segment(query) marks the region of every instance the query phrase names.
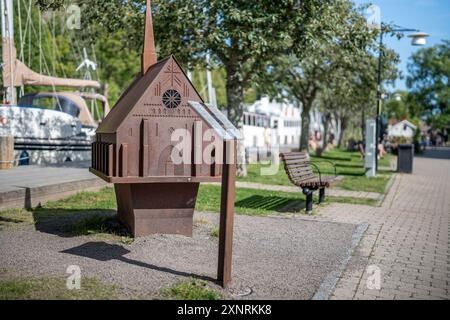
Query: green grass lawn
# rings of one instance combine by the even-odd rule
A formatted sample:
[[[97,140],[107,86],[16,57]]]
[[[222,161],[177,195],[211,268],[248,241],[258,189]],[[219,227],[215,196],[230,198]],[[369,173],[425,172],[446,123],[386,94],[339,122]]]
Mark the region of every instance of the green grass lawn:
[[[192,279],[191,281],[183,281],[171,287],[163,288],[160,293],[160,297],[163,299],[172,300],[219,300],[224,298],[219,292],[208,287],[207,282],[199,280]]]
[[[98,300],[119,299],[119,294],[118,289],[114,286],[105,284],[95,279],[82,278],[80,289],[68,290],[66,286],[66,278],[47,277],[39,278],[14,278],[0,279],[0,300],[87,300],[100,299]]]
[[[106,187],[98,192],[82,192],[59,201],[50,202],[41,207],[30,210],[20,209],[7,210],[0,213],[0,227],[5,226],[11,227],[26,224],[34,224],[38,230],[71,236],[94,235],[104,240],[110,240],[128,244],[134,240],[128,237],[115,218],[116,202],[113,188]],[[305,206],[305,197],[300,191],[296,193],[239,188],[236,192],[235,203],[235,210],[237,214],[264,216],[281,213],[302,213]],[[218,212],[220,207],[221,189],[216,185],[201,185],[197,199],[196,210],[201,211]],[[376,205],[377,201],[368,199],[344,198],[327,197],[325,204],[332,202],[341,202],[357,204]],[[214,230],[210,236],[215,236]],[[317,202],[317,198],[313,199]]]
[[[297,193],[274,191],[242,188],[238,188],[236,192],[235,201],[235,212],[239,214],[265,216],[278,213],[302,213],[305,206],[305,197],[300,191]],[[218,212],[220,207],[220,187],[211,185],[201,185],[199,195],[197,199],[196,210],[203,211]],[[332,202],[339,202],[370,205],[376,205],[377,201],[368,199],[345,198],[327,197],[325,204]],[[313,199],[317,202],[317,198]]]
[[[364,163],[358,152],[350,152],[337,149],[323,153],[321,158],[311,154],[311,159],[318,162],[322,175],[334,175],[334,169],[332,165],[326,162],[319,163],[322,161],[332,161],[336,166],[338,175],[343,176],[343,180],[335,184],[335,187],[347,190],[356,191],[362,191],[383,193],[391,175],[390,170],[379,170],[379,175],[374,178],[367,178],[365,175]],[[261,169],[269,166],[260,164],[252,164],[248,166],[248,176],[244,178],[238,178],[239,181],[279,185],[292,185],[285,173],[282,163],[275,175],[261,175]],[[379,161],[379,166],[390,167],[391,154],[387,156]]]
[[[117,286],[104,283],[94,278],[81,278],[80,289],[69,290],[66,286],[67,279],[62,277],[17,277],[11,276],[7,278],[4,277],[0,279],[0,300],[106,300],[129,299],[146,299],[169,300],[219,300],[224,298],[220,292],[209,287],[206,281],[193,279],[189,280],[181,281],[172,286],[161,289],[159,292],[151,292],[125,291]]]

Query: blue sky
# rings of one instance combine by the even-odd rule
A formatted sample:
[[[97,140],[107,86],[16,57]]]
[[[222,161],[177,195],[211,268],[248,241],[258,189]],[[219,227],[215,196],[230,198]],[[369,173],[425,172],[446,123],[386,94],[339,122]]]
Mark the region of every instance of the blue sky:
[[[450,0],[373,0],[369,1],[365,0],[353,0],[357,4],[365,4],[367,3],[376,5],[380,8],[381,20],[385,23],[393,23],[407,28],[418,29],[431,35],[427,40],[427,47],[440,43],[442,39],[450,39]],[[388,37],[385,41],[386,45],[400,54],[401,61],[399,68],[405,77],[407,74],[407,62],[412,53],[422,48],[411,46],[409,38],[405,37],[399,40],[395,37]],[[396,81],[396,89],[406,90],[405,79]]]

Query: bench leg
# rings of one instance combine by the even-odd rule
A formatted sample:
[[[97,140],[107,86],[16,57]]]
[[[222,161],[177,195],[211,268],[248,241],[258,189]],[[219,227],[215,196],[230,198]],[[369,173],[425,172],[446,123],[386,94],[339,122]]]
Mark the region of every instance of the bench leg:
[[[312,214],[313,200],[313,191],[307,188],[305,188],[304,187],[303,192],[306,196],[306,212],[309,216],[310,215]]]
[[[320,188],[319,191],[319,204],[324,202],[325,200],[325,188]]]

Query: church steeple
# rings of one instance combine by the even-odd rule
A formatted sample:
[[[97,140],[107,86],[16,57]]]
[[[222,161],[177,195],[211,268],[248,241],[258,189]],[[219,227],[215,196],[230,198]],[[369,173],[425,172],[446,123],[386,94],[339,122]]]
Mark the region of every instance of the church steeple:
[[[157,57],[154,39],[151,6],[151,1],[147,0],[146,11],[145,24],[144,39],[144,43],[142,57],[142,74],[145,74],[151,66],[157,62]]]

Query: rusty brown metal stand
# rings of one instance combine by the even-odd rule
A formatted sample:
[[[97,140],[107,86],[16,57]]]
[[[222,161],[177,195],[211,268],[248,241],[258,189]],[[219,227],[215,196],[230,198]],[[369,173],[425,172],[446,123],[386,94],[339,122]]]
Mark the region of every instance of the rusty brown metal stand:
[[[145,236],[151,234],[179,234],[191,237],[193,226],[193,217],[199,183],[131,183],[129,184],[122,183],[118,184],[114,184],[118,208],[118,216],[121,222],[126,225],[133,237]]]
[[[231,280],[232,258],[233,227],[234,221],[235,182],[236,178],[236,174],[235,147],[236,141],[231,140],[224,143],[224,161],[222,175],[221,203],[220,214],[219,241],[218,268],[217,278],[222,287],[226,288]],[[233,155],[233,161],[226,160],[230,152],[231,151]]]

